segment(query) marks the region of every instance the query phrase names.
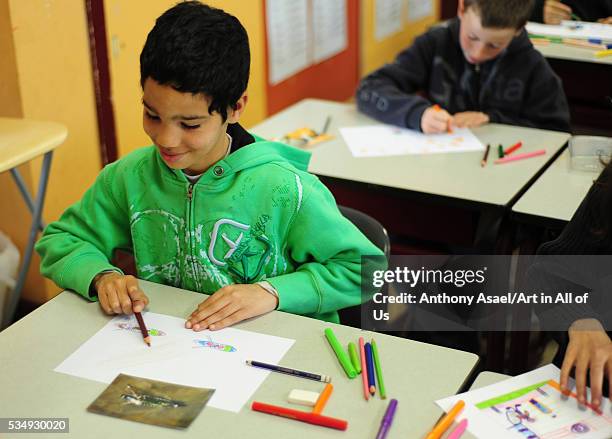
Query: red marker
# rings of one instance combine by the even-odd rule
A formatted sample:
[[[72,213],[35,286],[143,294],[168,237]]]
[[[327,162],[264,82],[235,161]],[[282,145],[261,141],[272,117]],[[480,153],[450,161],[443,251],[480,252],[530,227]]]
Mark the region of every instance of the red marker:
[[[514,145],[508,148],[504,151],[504,156],[506,156],[509,154],[510,154],[518,149],[522,146],[522,142],[519,142]]]
[[[348,426],[348,422],[344,420],[329,417],[309,412],[305,412],[288,408],[272,405],[254,401],[252,404],[252,410],[273,415],[287,418],[307,423],[326,427],[341,430],[346,430]]]

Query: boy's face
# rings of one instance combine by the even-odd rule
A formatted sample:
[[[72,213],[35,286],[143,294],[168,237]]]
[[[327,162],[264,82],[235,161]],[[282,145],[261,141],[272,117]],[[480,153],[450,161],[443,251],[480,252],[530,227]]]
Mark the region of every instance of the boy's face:
[[[212,165],[225,156],[229,141],[226,134],[227,125],[238,121],[246,103],[247,98],[246,93],[239,99],[236,109],[228,108],[228,117],[224,123],[220,114],[214,111],[212,115],[208,113],[210,98],[201,94],[195,95],[178,91],[168,85],[162,85],[150,78],[146,78],[143,89],[143,126],[144,130],[158,148],[161,157],[170,168],[184,170],[187,174],[196,175],[203,173]]]
[[[513,28],[482,28],[481,19],[477,11],[473,7],[469,7],[467,10],[463,8],[463,2],[460,0],[458,14],[461,21],[460,26],[460,44],[466,60],[471,64],[481,64],[495,58],[504,50],[509,46],[515,36],[519,35],[520,31]]]

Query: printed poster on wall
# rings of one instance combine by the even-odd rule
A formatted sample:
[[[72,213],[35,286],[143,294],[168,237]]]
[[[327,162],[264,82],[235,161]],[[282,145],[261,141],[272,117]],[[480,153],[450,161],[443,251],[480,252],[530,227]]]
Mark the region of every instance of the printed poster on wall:
[[[403,0],[377,0],[374,2],[375,6],[375,31],[374,31],[376,40],[381,41],[393,34],[402,30],[402,8]]]
[[[307,0],[266,0],[266,20],[268,44],[269,80],[270,84],[274,85],[288,78],[309,66],[311,62],[310,55],[309,41]]]
[[[312,0],[312,17],[313,54],[314,62],[319,63],[340,53],[346,49],[348,44],[347,15],[346,0]]]

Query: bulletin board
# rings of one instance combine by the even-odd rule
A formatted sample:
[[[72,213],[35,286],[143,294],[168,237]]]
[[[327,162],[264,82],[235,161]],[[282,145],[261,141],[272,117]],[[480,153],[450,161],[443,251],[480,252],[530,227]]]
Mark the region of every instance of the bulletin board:
[[[308,66],[280,82],[272,84],[270,78],[270,45],[266,44],[265,52],[266,60],[266,76],[267,110],[269,116],[307,97],[344,101],[348,100],[354,95],[359,79],[359,5],[357,0],[346,0],[346,23],[347,35],[346,48],[332,57]],[[311,0],[306,0],[307,13],[312,15],[315,1]],[[263,11],[264,17],[264,23],[268,24],[267,3],[272,0],[265,0]],[[266,41],[269,43],[268,26],[264,26]]]

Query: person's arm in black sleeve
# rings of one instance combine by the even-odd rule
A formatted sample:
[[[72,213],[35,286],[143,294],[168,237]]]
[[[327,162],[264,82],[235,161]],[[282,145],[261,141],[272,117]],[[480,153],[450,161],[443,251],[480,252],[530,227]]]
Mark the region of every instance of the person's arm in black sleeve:
[[[524,101],[518,114],[498,109],[490,109],[486,111],[489,116],[491,122],[559,131],[570,132],[570,117],[568,103],[559,78],[553,72],[544,59],[537,65],[526,84],[527,89],[524,95]],[[506,93],[512,93],[508,89]]]
[[[360,111],[382,122],[412,129],[420,130],[421,117],[426,108],[433,105],[426,99],[416,94],[420,91],[426,91],[432,64],[434,48],[434,42],[431,37],[426,34],[417,38],[412,46],[399,54],[393,63],[384,66],[362,79],[356,93],[357,106]]]

